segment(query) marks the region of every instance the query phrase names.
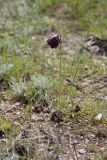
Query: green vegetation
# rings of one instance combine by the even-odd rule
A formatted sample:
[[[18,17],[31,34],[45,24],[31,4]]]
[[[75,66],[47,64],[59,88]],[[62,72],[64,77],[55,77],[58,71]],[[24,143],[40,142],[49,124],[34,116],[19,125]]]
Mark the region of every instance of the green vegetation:
[[[61,131],[65,137],[73,134],[79,137],[82,133],[84,140],[89,132],[96,135],[100,133],[100,138],[107,138],[107,134],[103,130],[107,128],[107,91],[106,87],[107,83],[107,60],[105,56],[96,57],[84,50],[81,52],[80,48],[76,47],[83,43],[80,37],[84,36],[88,34],[93,34],[105,38],[107,37],[107,10],[106,12],[107,5],[106,0],[98,1],[100,0],[15,0],[7,0],[3,1],[1,0],[0,3],[0,87],[1,91],[0,96],[1,107],[0,112],[0,139],[5,138],[7,141],[0,141],[0,159],[7,160],[15,160],[26,159],[30,160],[36,159],[40,160],[57,159],[59,155],[63,155],[65,150],[60,144],[58,139],[54,135],[57,130],[54,125],[50,120],[51,114],[57,110],[63,112],[63,122],[61,122]],[[60,34],[62,38],[61,47],[61,54],[59,46],[57,49],[51,49],[47,44],[47,37],[53,33],[57,33]],[[24,144],[27,149],[27,156],[25,149],[25,154],[20,151],[18,151],[16,143]],[[98,158],[97,159],[101,160],[103,153],[103,151],[94,146],[95,154]],[[46,143],[44,147],[40,147],[43,140],[43,136],[47,136],[50,144]],[[72,144],[73,152],[71,148],[69,159],[71,159],[76,153],[75,147]],[[21,139],[19,135],[25,130],[29,132],[28,136]],[[104,116],[99,120],[94,119],[100,112]],[[66,128],[65,126],[69,125],[69,121],[72,131]],[[80,107],[80,111],[75,109],[76,105]],[[72,45],[77,37],[77,44]],[[52,155],[48,155],[48,151],[52,151]],[[48,116],[47,116],[45,112],[49,112]],[[105,145],[105,150],[107,147],[107,142]],[[42,113],[43,111],[43,115],[37,115]],[[99,130],[99,129],[101,129],[101,134]],[[52,137],[55,140],[51,140]],[[84,142],[81,143],[85,145]]]

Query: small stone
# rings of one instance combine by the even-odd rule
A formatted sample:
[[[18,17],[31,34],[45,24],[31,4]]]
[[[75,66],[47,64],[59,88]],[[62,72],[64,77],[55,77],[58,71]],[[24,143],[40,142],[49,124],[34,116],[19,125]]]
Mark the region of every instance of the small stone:
[[[89,134],[89,138],[94,138],[97,137],[93,134]]]
[[[78,142],[79,141],[75,140],[74,139],[73,144],[78,144]]]
[[[17,102],[16,101],[15,106],[20,106],[21,104],[21,102]]]
[[[95,118],[95,120],[99,121],[102,120],[103,116],[102,112],[101,114],[100,112]]]
[[[79,152],[81,154],[85,154],[86,152],[86,150],[84,149],[80,149]]]

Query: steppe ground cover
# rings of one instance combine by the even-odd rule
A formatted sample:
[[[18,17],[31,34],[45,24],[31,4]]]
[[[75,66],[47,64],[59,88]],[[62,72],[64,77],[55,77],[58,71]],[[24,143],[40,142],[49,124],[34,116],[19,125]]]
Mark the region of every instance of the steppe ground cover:
[[[21,159],[34,160],[46,160],[50,159],[61,160],[90,160],[107,160],[107,57],[105,55],[93,55],[85,50],[80,50],[83,43],[82,38],[87,35],[93,34],[103,38],[107,38],[107,10],[106,12],[107,5],[106,0],[48,0],[1,0],[0,3],[0,160],[17,160]],[[61,48],[51,49],[47,44],[48,36],[55,33],[61,35]]]

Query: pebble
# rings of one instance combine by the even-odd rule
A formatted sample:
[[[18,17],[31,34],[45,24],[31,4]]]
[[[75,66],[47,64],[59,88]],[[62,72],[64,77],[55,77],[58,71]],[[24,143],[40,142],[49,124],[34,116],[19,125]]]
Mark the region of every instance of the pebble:
[[[86,150],[84,149],[80,149],[79,152],[81,154],[85,154],[86,152]]]
[[[99,113],[95,118],[95,120],[99,121],[103,118],[103,114],[101,113]]]

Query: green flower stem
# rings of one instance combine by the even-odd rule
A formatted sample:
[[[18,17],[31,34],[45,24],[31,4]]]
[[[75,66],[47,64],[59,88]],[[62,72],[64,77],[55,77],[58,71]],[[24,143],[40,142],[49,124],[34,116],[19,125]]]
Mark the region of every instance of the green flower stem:
[[[60,93],[58,103],[59,107],[60,105],[60,100],[62,88],[62,50],[61,39],[61,35],[60,37],[60,42],[59,47],[60,51],[59,64],[59,74],[60,88]]]

